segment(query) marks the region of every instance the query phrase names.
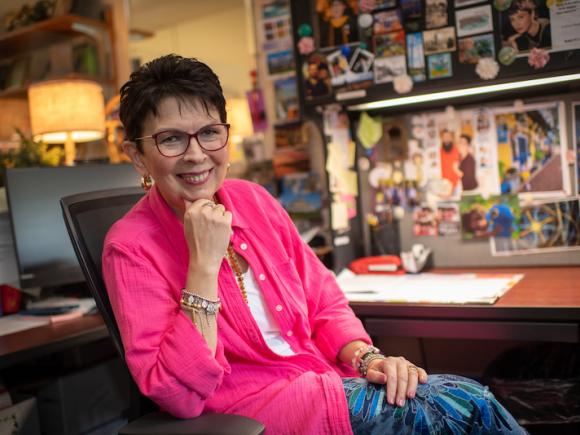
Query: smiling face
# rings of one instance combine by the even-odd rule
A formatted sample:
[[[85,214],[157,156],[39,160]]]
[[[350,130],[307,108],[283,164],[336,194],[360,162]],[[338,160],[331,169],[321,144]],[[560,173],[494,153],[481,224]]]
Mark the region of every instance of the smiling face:
[[[126,141],[124,147],[140,174],[145,175],[149,174],[153,179],[160,193],[178,216],[182,216],[185,209],[184,200],[194,201],[202,198],[211,200],[225,179],[227,171],[228,159],[228,151],[227,146],[217,151],[206,152],[200,147],[195,138],[191,138],[190,145],[185,154],[175,157],[166,157],[160,154],[152,138],[142,139],[142,153],[137,150],[135,143]],[[199,100],[185,102],[172,97],[167,97],[161,101],[157,108],[158,115],[149,114],[143,123],[142,136],[149,136],[158,132],[169,129],[185,131],[191,134],[208,125],[222,122],[216,109],[209,106],[209,114]]]
[[[509,16],[510,23],[517,34],[523,34],[528,31],[528,30],[532,24],[533,19],[532,12],[525,10],[519,10],[518,12]]]

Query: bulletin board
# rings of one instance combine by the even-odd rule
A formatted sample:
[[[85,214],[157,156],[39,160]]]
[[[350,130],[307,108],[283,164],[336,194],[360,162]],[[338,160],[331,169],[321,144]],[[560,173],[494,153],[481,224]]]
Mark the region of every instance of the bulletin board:
[[[358,103],[431,92],[577,72],[580,65],[580,2],[573,0],[552,1],[544,0],[343,0],[303,0],[292,2],[292,17],[300,94],[303,106],[325,105],[334,102]]]

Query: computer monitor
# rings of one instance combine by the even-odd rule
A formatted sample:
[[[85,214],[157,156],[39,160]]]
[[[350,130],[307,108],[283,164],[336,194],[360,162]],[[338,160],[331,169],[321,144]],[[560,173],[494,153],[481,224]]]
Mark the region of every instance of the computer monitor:
[[[139,185],[139,175],[130,164],[111,165],[107,164],[86,164],[77,166],[15,168],[6,169],[6,188],[14,242],[21,288],[40,287],[55,287],[84,282],[84,278],[65,226],[59,201],[63,196],[86,192],[119,187],[133,187]]]

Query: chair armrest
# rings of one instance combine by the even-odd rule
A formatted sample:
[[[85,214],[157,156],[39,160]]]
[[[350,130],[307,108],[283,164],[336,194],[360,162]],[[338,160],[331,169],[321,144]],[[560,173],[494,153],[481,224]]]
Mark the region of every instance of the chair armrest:
[[[227,414],[206,414],[193,419],[183,420],[178,419],[166,413],[158,412],[154,412],[143,416],[129,423],[119,430],[119,435],[259,435],[264,433],[265,429],[263,424],[250,418],[242,416]]]

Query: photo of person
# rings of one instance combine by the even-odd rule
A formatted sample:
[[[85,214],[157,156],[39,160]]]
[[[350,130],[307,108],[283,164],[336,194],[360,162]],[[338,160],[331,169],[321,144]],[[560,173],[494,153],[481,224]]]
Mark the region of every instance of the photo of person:
[[[464,191],[470,191],[478,188],[478,184],[476,174],[476,161],[474,157],[474,153],[472,143],[472,137],[467,134],[461,134],[458,144],[458,149],[460,157],[459,170],[461,179],[462,189]]]
[[[326,57],[318,53],[312,53],[303,67],[303,73],[305,84],[305,88],[306,98],[309,99],[328,95],[331,91],[331,82]]]
[[[356,17],[358,14],[358,4],[356,0],[318,0],[316,3],[316,11],[319,17],[320,39],[320,47],[325,47],[342,45],[358,40],[358,28],[356,22]]]
[[[451,184],[452,188],[451,192],[451,196],[455,196],[459,193],[462,174],[460,167],[461,157],[458,146],[454,142],[454,133],[446,128],[440,131],[440,142],[441,140],[440,153],[441,178],[448,180]]]
[[[519,52],[526,52],[534,48],[539,48],[550,49],[552,46],[552,41],[549,10],[546,5],[546,0],[514,0],[508,9],[500,13],[502,40],[502,45],[506,47],[511,47]]]
[[[466,240],[494,237],[502,243],[506,245],[510,244],[512,238],[517,236],[518,228],[516,224],[521,214],[517,195],[491,196],[488,198],[484,198],[480,195],[462,196],[459,206],[461,218],[462,238]]]

